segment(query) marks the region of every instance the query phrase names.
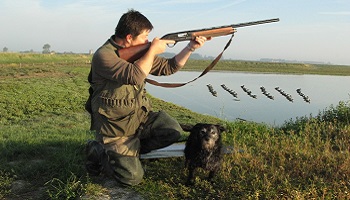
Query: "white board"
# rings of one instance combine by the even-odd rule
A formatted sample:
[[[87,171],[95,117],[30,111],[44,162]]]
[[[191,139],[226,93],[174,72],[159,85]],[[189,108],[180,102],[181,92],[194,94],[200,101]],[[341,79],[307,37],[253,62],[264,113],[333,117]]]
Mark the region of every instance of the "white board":
[[[155,150],[145,154],[142,154],[140,155],[140,159],[146,159],[165,158],[176,157],[180,157],[184,156],[184,153],[185,143],[175,143],[167,147]],[[228,154],[229,153],[233,153],[234,151],[233,147],[227,146],[225,146],[224,153]],[[242,150],[238,151],[241,152],[242,152]]]

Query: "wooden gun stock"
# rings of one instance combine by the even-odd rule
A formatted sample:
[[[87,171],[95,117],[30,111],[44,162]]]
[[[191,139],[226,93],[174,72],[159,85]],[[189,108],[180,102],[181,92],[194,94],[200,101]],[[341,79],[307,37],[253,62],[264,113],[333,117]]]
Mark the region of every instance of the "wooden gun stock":
[[[148,50],[150,47],[151,43],[149,41],[149,43],[138,45],[126,48],[125,48],[118,50],[118,53],[119,57],[129,62],[133,62],[137,60],[143,56]]]

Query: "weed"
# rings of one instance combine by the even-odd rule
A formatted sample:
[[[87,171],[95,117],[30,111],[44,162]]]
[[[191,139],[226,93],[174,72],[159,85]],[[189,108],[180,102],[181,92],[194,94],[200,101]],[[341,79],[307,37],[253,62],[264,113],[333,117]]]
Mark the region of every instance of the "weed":
[[[73,199],[80,196],[85,193],[84,192],[85,188],[81,181],[73,174],[71,174],[71,176],[65,182],[59,179],[55,178],[54,178],[45,184],[49,186],[48,192],[50,199],[58,200],[63,199]]]
[[[3,199],[6,195],[10,194],[11,190],[9,189],[11,189],[11,185],[14,179],[10,173],[9,172],[1,171],[0,172],[0,199]]]

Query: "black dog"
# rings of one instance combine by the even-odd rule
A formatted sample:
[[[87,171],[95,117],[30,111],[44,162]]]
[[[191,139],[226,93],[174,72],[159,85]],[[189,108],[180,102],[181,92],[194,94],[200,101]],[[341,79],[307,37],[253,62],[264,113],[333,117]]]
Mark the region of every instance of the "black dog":
[[[190,133],[189,137],[188,137],[184,151],[186,161],[185,162],[185,166],[188,168],[189,172],[187,183],[189,185],[193,184],[194,172],[195,168],[202,168],[210,171],[209,173],[208,180],[211,181],[217,171],[220,169],[222,161],[222,146],[221,132],[225,131],[225,128],[219,125],[199,123],[194,126],[188,125],[181,125],[182,129]]]

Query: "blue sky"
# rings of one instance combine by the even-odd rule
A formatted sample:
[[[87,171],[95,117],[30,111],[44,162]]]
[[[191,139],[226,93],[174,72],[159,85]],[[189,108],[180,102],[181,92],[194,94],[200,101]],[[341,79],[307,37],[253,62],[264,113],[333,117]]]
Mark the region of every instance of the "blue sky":
[[[42,51],[43,45],[47,43],[51,45],[51,50],[59,52],[88,52],[90,49],[94,51],[112,35],[115,27],[121,15],[131,8],[138,10],[148,17],[155,27],[150,35],[150,39],[163,36],[167,33],[186,30],[212,27],[273,18],[280,18],[280,22],[270,24],[247,27],[238,29],[231,46],[224,54],[225,58],[249,60],[258,60],[262,58],[268,58],[307,61],[329,62],[333,64],[343,64],[350,65],[350,0],[234,0],[230,1],[220,0],[165,0],[161,1],[151,0],[25,0],[0,0],[0,11],[1,15],[0,48],[6,47],[11,51],[22,51],[27,50]],[[198,53],[208,56],[216,56],[221,50],[229,37],[220,37],[209,41]],[[184,42],[178,44],[167,52],[176,52],[188,43]]]

